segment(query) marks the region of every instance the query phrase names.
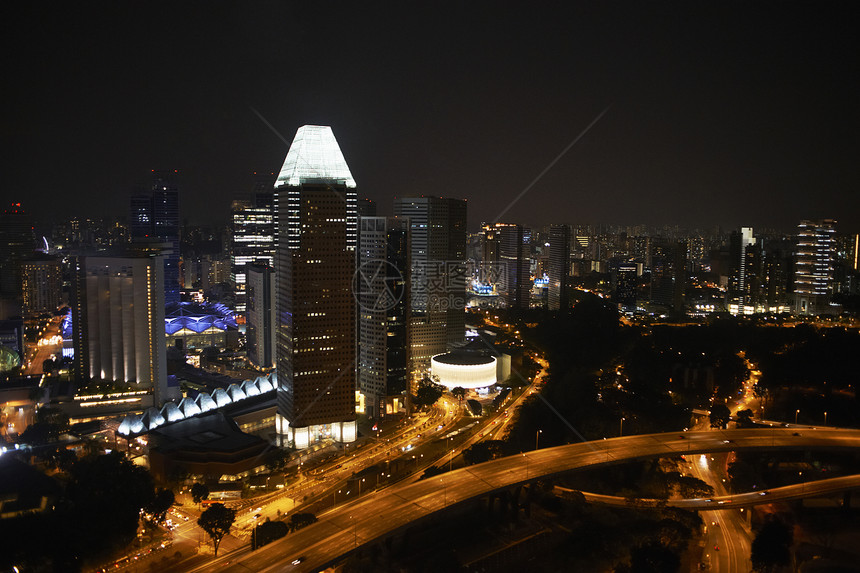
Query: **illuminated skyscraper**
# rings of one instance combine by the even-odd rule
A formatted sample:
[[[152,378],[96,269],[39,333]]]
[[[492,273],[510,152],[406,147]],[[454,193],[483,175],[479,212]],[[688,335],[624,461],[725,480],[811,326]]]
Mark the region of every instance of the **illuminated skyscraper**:
[[[817,314],[827,309],[832,292],[835,261],[835,248],[834,237],[836,221],[832,219],[821,219],[819,220],[803,220],[798,226],[794,281],[795,303],[795,311],[802,314]]]
[[[270,193],[255,193],[251,201],[234,201],[231,214],[231,280],[235,288],[236,312],[246,312],[246,266],[251,263],[258,263],[273,266],[275,257],[275,244],[276,218],[274,210],[274,195]]]
[[[367,413],[374,418],[382,418],[387,413],[395,413],[405,404],[401,401],[409,379],[410,347],[407,335],[411,313],[410,294],[410,272],[409,225],[407,220],[385,217],[360,217],[358,270],[354,284],[358,301],[358,365],[359,389],[364,396]]]
[[[355,302],[352,291],[355,265],[357,234],[357,203],[356,184],[330,127],[306,125],[298,129],[275,184],[279,209],[279,234],[277,255],[278,291],[277,349],[278,401],[277,430],[282,439],[301,449],[328,437],[344,442],[355,441]]]
[[[531,287],[529,246],[526,233],[523,226],[516,224],[497,225],[500,236],[499,260],[503,270],[504,277],[502,290],[507,308],[525,310],[529,309]]]
[[[30,315],[56,311],[62,302],[62,290],[63,274],[61,260],[50,257],[46,257],[42,259],[32,259],[26,260],[21,264],[22,278],[23,308],[25,315]]]
[[[410,223],[412,280],[411,279],[412,316],[410,323],[410,331],[413,371],[428,367],[433,355],[446,352],[449,346],[462,344],[465,338],[466,258],[466,200],[434,197],[395,198],[394,213],[397,218],[408,219]]]
[[[481,262],[480,263],[479,282],[494,286],[498,285],[500,280],[499,271],[499,258],[500,238],[497,225],[484,224],[480,233]]]
[[[78,375],[83,380],[93,379],[133,383],[144,389],[153,389],[155,405],[160,406],[166,398],[167,386],[164,298],[164,264],[161,256],[141,256],[137,257],[83,257],[72,260],[72,302],[75,361]]]

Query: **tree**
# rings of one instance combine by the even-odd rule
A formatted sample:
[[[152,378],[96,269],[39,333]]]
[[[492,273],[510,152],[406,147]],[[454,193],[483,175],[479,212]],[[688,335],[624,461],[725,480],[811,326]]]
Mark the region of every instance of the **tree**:
[[[200,503],[202,500],[207,498],[209,494],[209,488],[205,484],[199,483],[195,483],[191,486],[191,490],[192,500],[196,503]]]
[[[290,459],[289,453],[281,448],[276,447],[271,449],[266,453],[265,460],[265,467],[271,472],[283,471],[286,467]]]
[[[252,540],[252,549],[255,549],[277,539],[284,537],[289,531],[288,525],[282,521],[267,521],[254,528]]]
[[[418,407],[425,407],[433,404],[444,394],[445,387],[435,382],[430,377],[425,376],[419,383],[416,396],[414,402]]]
[[[679,495],[683,498],[706,498],[714,495],[714,491],[713,487],[701,480],[692,476],[679,476],[677,484]]]
[[[505,442],[498,440],[486,440],[488,441],[479,442],[471,446],[463,451],[464,460],[467,466],[480,463],[495,459],[505,454],[503,450]]]
[[[728,407],[724,404],[718,404],[713,406],[710,413],[710,424],[712,428],[716,428],[725,429],[729,422],[730,421],[731,413]]]
[[[649,543],[634,549],[631,554],[631,562],[630,573],[668,573],[678,571],[680,567],[680,558],[673,550],[658,543]]]
[[[151,522],[157,524],[165,520],[167,512],[175,501],[175,496],[172,490],[163,488],[157,491],[153,500],[143,509],[152,516]]]
[[[228,534],[235,520],[236,514],[236,510],[219,503],[212,505],[203,512],[197,522],[200,527],[209,535],[212,540],[215,556],[217,557],[218,548],[224,536]]]
[[[760,489],[765,485],[759,477],[755,467],[742,459],[737,459],[728,465],[727,472],[732,489],[736,492],[740,492],[754,490],[757,485]]]
[[[738,427],[750,427],[754,425],[752,419],[753,412],[750,408],[745,410],[739,410],[737,413],[737,423]]]
[[[47,443],[57,441],[60,435],[68,430],[69,426],[69,418],[67,414],[58,408],[50,407],[43,407],[38,410],[35,423],[30,425],[20,437],[21,442],[36,445],[43,445]]]
[[[291,515],[288,525],[289,530],[292,532],[312,524],[316,522],[317,520],[316,516],[311,513],[298,513]]]
[[[452,395],[458,399],[458,403],[462,401],[466,394],[466,392],[465,388],[459,386],[454,388],[451,391]]]
[[[96,556],[102,556],[127,544],[135,538],[140,520],[140,511],[153,501],[155,493],[153,478],[146,469],[133,463],[121,452],[114,451],[109,454],[86,457],[75,462],[70,471],[70,480],[66,490],[65,503],[58,507],[67,542],[77,556],[85,559]]]
[[[754,571],[765,573],[776,571],[778,567],[790,564],[790,550],[793,540],[793,533],[791,527],[779,520],[775,519],[765,524],[756,536],[751,545],[751,559]]]

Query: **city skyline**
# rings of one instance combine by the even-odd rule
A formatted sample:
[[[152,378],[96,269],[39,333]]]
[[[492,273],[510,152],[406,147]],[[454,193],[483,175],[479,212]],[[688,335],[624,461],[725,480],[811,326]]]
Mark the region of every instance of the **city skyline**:
[[[847,3],[560,2],[296,3],[282,0],[195,4],[157,0],[145,3],[4,4],[7,84],[1,95],[6,179],[0,193],[0,540],[0,572],[117,570],[358,572],[587,571],[630,573],[842,571],[860,562],[860,405],[855,354],[860,345],[860,113],[860,44]]]
[[[164,23],[147,10],[126,16],[110,11],[43,14],[31,7],[6,8],[10,20],[41,32],[12,40],[30,49],[10,66],[18,88],[5,95],[9,135],[4,141],[12,168],[3,193],[4,204],[39,194],[39,217],[59,218],[67,214],[118,215],[151,169],[178,169],[183,180],[183,217],[193,223],[215,223],[227,218],[231,200],[252,190],[252,172],[276,171],[297,124],[332,125],[364,191],[388,216],[394,197],[432,195],[469,199],[469,230],[492,220],[609,106],[604,116],[539,180],[517,206],[516,223],[535,226],[568,222],[605,222],[654,225],[792,227],[801,219],[835,217],[848,232],[860,229],[858,173],[851,163],[857,151],[857,80],[848,72],[859,53],[842,6],[731,5],[720,7],[676,5],[644,6],[623,3],[610,6],[542,8],[520,15],[497,10],[494,26],[482,25],[484,9],[449,5],[415,14],[393,11],[383,18],[342,4],[324,8],[257,4],[247,19],[235,19],[229,6],[200,13],[178,5]],[[348,51],[332,46],[292,49],[279,28],[252,24],[281,21],[300,37],[317,24],[359,30]],[[59,49],[70,44],[77,46],[70,54]]]

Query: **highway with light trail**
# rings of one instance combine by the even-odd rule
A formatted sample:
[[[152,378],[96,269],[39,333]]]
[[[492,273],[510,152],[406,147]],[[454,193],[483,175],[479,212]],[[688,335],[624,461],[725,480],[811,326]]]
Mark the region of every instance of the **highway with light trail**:
[[[847,451],[860,449],[860,430],[808,429],[800,435],[793,429],[771,428],[636,435],[548,448],[507,457],[457,470],[413,483],[396,484],[321,515],[318,522],[254,552],[220,563],[223,571],[314,571],[336,564],[360,547],[377,542],[455,505],[536,480],[559,475],[579,469],[590,469],[636,460],[685,454],[746,451],[826,450],[831,451]],[[801,491],[801,498],[814,493]],[[301,557],[303,561],[293,566],[293,561]]]

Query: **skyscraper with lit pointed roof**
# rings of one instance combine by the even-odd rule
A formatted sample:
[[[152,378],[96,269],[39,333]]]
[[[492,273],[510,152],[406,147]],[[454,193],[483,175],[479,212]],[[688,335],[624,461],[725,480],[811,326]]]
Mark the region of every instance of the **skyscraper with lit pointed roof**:
[[[278,412],[275,425],[282,440],[302,449],[325,438],[346,442],[355,441],[355,302],[352,291],[357,235],[357,203],[356,184],[330,127],[306,125],[298,129],[275,184],[278,201],[279,237],[277,255],[277,335]]]

